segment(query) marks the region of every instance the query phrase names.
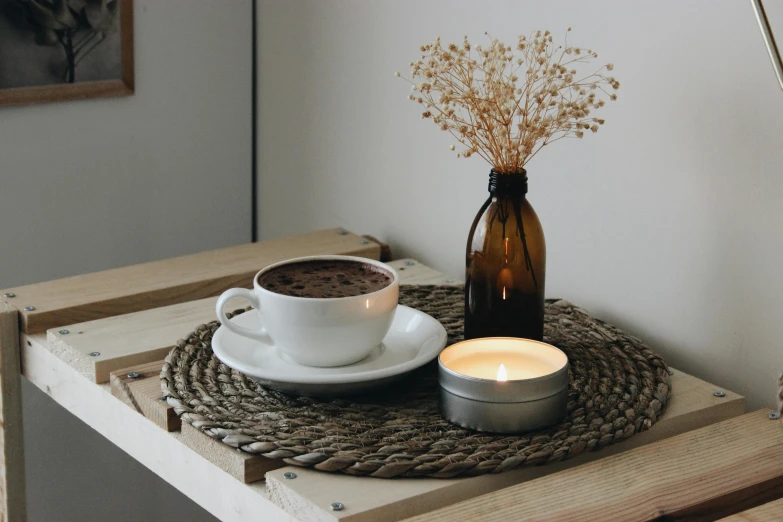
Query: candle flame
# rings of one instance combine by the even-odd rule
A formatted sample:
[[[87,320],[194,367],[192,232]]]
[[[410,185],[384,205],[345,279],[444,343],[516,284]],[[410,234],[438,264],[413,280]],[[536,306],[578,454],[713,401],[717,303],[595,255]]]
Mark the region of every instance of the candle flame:
[[[506,289],[505,285],[502,289],[502,299],[505,300],[506,298]]]
[[[508,381],[507,380],[507,371],[503,363],[499,367],[497,374],[497,381],[502,382]]]

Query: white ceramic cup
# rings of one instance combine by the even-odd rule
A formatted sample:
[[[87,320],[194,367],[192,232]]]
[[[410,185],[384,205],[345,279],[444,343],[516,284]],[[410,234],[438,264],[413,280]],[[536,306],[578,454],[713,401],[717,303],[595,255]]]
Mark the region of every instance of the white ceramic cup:
[[[235,333],[273,346],[299,364],[321,367],[332,367],[352,364],[366,357],[379,345],[391,326],[398,303],[399,287],[399,276],[392,268],[381,262],[359,257],[332,255],[321,255],[291,259],[271,265],[263,269],[254,277],[252,290],[241,288],[232,288],[223,293],[217,301],[216,310],[217,316],[223,326]],[[261,275],[282,265],[317,260],[332,260],[353,262],[377,266],[394,277],[391,284],[377,291],[356,296],[331,298],[316,298],[289,296],[273,292],[261,287],[258,282]],[[226,302],[233,297],[242,297],[248,300],[260,316],[261,330],[252,330],[238,325],[227,319],[224,309]]]

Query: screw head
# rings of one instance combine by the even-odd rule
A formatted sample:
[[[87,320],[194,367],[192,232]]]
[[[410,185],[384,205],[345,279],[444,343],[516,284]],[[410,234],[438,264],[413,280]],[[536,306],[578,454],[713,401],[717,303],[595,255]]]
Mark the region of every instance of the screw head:
[[[670,369],[667,370],[667,371],[670,376],[674,375],[674,371],[673,371]]]
[[[334,511],[340,511],[344,509],[344,504],[340,502],[333,502],[330,507]]]
[[[94,351],[96,352],[91,352],[89,355],[93,357],[96,357],[101,355],[100,352]]]
[[[369,242],[369,240],[365,239],[360,240],[360,243],[363,244],[368,244]]]
[[[7,292],[9,293],[5,293],[4,296],[6,298],[12,298],[16,297],[16,294],[12,292]]]
[[[349,232],[346,230],[342,229],[338,231],[339,236],[340,235],[347,235]]]
[[[61,329],[60,331],[59,329],[59,334],[64,335],[66,335],[70,333],[69,330],[65,329]]]
[[[36,307],[34,306],[25,306],[24,309],[26,311],[32,311],[36,310]]]
[[[405,265],[408,266],[412,266],[416,263],[413,261],[409,260],[405,262]]]
[[[771,412],[768,416],[770,420],[776,420],[780,419],[780,414],[775,412]]]
[[[137,379],[141,377],[141,374],[137,372],[131,372],[127,374],[127,377],[131,379]]]
[[[713,395],[720,398],[725,397],[726,393],[724,391],[718,390],[716,391],[715,391]]]
[[[291,480],[297,478],[297,476],[295,473],[291,472],[287,472],[283,475],[285,479]]]

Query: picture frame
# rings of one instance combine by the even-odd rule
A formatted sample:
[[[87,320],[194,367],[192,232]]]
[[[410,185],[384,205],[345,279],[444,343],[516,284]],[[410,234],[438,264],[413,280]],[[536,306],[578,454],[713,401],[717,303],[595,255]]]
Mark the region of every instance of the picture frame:
[[[46,9],[66,9],[81,26],[76,26],[81,40],[74,45],[68,30],[51,28],[58,21],[49,17],[47,12],[32,12],[27,21],[37,33],[29,35],[29,40],[23,40],[17,30],[15,42],[0,34],[0,57],[5,43],[7,55],[15,53],[11,45],[22,47],[29,45],[52,45],[52,53],[61,52],[66,68],[62,82],[33,85],[3,87],[3,63],[0,62],[0,107],[96,98],[127,96],[134,94],[134,43],[133,0],[0,0],[0,8],[4,2],[9,11],[12,2],[17,2],[16,9],[20,5],[26,9],[42,7]],[[81,49],[85,55],[109,38],[115,39],[110,46],[114,54],[102,58],[111,64],[116,73],[110,78],[78,81],[78,59],[73,56]],[[110,36],[98,30],[104,26],[90,27],[89,17],[85,11],[76,11],[70,6],[91,5],[94,16],[96,5],[105,10],[105,14],[113,16]],[[40,66],[36,61],[16,64],[16,71],[23,71]],[[42,44],[40,35],[48,31],[49,41]],[[91,18],[92,22],[101,21],[100,14]],[[56,61],[56,57],[48,60],[50,69],[54,68],[51,62]],[[93,47],[87,47],[92,42],[82,43],[92,37]],[[13,78],[5,78],[5,83],[13,82]],[[51,44],[55,36],[58,43]],[[96,53],[91,53],[94,62]],[[0,9],[0,19],[4,15]],[[75,47],[81,43],[82,48]],[[13,34],[12,30],[5,34]],[[112,9],[117,13],[107,10]]]

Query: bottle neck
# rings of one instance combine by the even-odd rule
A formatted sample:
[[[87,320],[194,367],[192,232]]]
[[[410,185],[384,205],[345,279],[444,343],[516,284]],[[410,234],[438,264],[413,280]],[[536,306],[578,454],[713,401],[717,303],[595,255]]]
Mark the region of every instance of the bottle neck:
[[[499,172],[493,168],[490,173],[488,191],[495,196],[524,196],[527,192],[528,188],[527,181],[526,170],[517,173],[505,174]]]

